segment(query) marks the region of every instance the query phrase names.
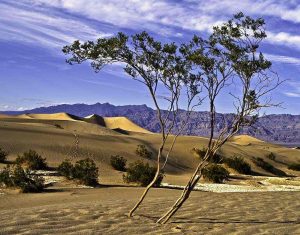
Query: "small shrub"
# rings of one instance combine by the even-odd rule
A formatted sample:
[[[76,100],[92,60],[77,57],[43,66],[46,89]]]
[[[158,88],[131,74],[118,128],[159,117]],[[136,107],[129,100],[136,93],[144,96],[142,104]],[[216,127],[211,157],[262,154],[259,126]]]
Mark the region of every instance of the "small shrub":
[[[151,159],[152,153],[152,152],[148,150],[145,146],[146,145],[138,145],[136,150],[136,154],[141,157],[148,159]]]
[[[59,124],[54,124],[55,127],[59,129],[63,129],[63,127]]]
[[[63,161],[58,167],[58,171],[60,175],[64,176],[68,179],[75,179],[79,180],[79,182],[85,185],[94,186],[98,184],[98,179],[99,173],[98,168],[93,160],[89,158],[88,158],[81,160],[77,161],[74,166],[68,159]]]
[[[70,161],[70,160],[67,159],[65,160],[58,166],[57,170],[60,175],[64,176],[68,179],[72,179],[73,177],[74,166],[73,165]]]
[[[211,164],[202,170],[203,178],[207,180],[211,181],[215,183],[221,183],[225,181],[223,180],[227,180],[229,176],[229,172],[223,167],[217,164]]]
[[[251,168],[250,164],[247,163],[242,157],[238,156],[233,156],[235,157],[227,158],[224,161],[227,166],[233,169],[242,174],[251,174]]]
[[[273,161],[276,161],[276,155],[275,154],[271,152],[271,153],[267,155],[267,159],[268,158]]]
[[[121,171],[126,171],[126,163],[127,161],[124,157],[117,155],[113,156],[111,156],[110,162],[112,167],[116,170]]]
[[[44,179],[41,177],[34,175],[30,174],[30,173],[27,169],[26,171],[19,165],[17,165],[12,168],[8,166],[0,173],[0,184],[4,184],[7,187],[11,187],[20,188],[23,193],[34,192],[41,192],[44,188]]]
[[[46,159],[39,155],[36,151],[32,150],[27,151],[29,152],[24,152],[23,155],[17,157],[16,162],[17,164],[24,165],[29,169],[32,170],[42,170],[47,169],[47,166]]]
[[[93,186],[98,184],[98,177],[99,173],[98,172],[98,168],[93,160],[89,158],[88,158],[81,160],[77,161],[74,167],[73,172],[73,176],[74,178],[79,180],[82,184]]]
[[[289,165],[288,168],[289,169],[296,171],[300,171],[300,163],[293,163]]]
[[[202,160],[203,160],[207,151],[207,148],[197,149],[199,148],[193,148],[192,151],[193,152]],[[223,157],[218,153],[217,152],[214,156],[209,158],[208,161],[212,163],[222,163],[223,161]]]
[[[156,168],[155,167],[151,167],[148,163],[144,163],[141,161],[137,161],[131,164],[130,164],[127,170],[126,174],[123,175],[123,178],[124,182],[129,183],[133,183],[131,182],[137,183],[142,186],[146,186],[152,181],[155,176],[156,172]],[[161,183],[163,179],[164,175],[160,174],[157,180],[154,185],[154,187],[158,187]]]
[[[282,171],[274,167],[274,166],[267,162],[262,159],[263,158],[257,157],[254,162],[255,162],[256,165],[261,168],[275,175],[282,176],[286,176],[285,172]]]
[[[0,148],[0,149],[0,162],[3,163],[6,161],[6,156],[7,158],[8,153],[1,149],[3,148]]]

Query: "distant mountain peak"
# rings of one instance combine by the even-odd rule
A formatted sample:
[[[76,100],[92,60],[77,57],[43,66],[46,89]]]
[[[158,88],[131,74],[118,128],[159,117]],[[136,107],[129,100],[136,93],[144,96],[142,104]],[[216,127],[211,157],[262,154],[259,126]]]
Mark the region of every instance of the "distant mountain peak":
[[[149,107],[145,104],[141,105],[124,105],[116,106],[109,103],[98,103],[93,104],[85,104],[81,103],[73,104],[63,104],[47,107],[43,107],[22,111],[7,111],[1,113],[8,114],[19,114],[34,113],[39,114],[66,113],[88,119],[99,122],[105,117],[125,117],[141,127],[154,132],[160,132],[160,126],[156,117],[156,111]],[[257,123],[252,127],[241,130],[239,134],[247,134],[262,140],[280,143],[300,143],[300,115],[280,114],[273,114],[260,117]],[[209,113],[200,111],[200,112],[194,111],[190,117],[189,122],[181,134],[191,135],[208,136],[209,134]],[[217,126],[216,135],[223,127],[222,120],[229,120],[232,118],[232,114],[225,114],[217,113],[217,120],[220,120]],[[186,115],[186,111],[182,110],[179,113],[179,125]]]

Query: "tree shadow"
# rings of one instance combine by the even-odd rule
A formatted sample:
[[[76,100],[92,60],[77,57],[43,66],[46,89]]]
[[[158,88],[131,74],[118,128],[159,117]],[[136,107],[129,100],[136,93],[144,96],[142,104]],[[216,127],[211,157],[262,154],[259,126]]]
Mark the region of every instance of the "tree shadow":
[[[254,224],[252,225],[259,224],[291,224],[298,225],[300,224],[300,220],[269,220],[249,219],[246,218],[242,219],[229,219],[231,218],[226,219],[208,218],[204,217],[200,217],[192,219],[183,218],[177,217],[173,218],[169,223],[174,224],[251,224],[249,225]],[[160,218],[159,216],[143,215],[139,215],[139,216],[150,220],[154,222],[155,222]]]
[[[175,218],[169,223],[175,224],[179,223],[188,224],[297,224],[295,225],[300,224],[299,220],[268,220],[250,219],[245,218],[243,219],[229,219],[231,218],[225,219],[209,218],[201,217],[193,219],[177,218],[179,217]]]

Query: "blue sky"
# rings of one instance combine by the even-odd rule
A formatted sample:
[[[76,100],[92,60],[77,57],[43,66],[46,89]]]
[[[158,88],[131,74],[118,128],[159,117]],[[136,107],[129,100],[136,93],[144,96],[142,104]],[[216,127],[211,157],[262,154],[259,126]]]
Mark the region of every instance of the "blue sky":
[[[146,104],[153,107],[151,100],[143,86],[127,77],[119,65],[106,67],[102,72],[95,74],[88,65],[72,66],[65,63],[66,58],[61,51],[61,47],[77,39],[83,40],[93,40],[99,37],[107,37],[115,34],[120,31],[130,34],[146,30],[155,37],[163,41],[187,42],[195,34],[206,36],[213,26],[222,23],[228,19],[235,13],[242,11],[246,14],[255,17],[264,17],[267,23],[266,28],[268,37],[263,46],[263,51],[273,63],[273,68],[279,75],[281,79],[288,80],[273,93],[273,99],[278,102],[283,102],[284,109],[276,108],[266,111],[270,113],[281,113],[300,114],[300,0],[293,0],[287,1],[281,0],[225,0],[221,1],[211,0],[160,1],[154,0],[47,0],[22,0],[16,1],[0,0],[0,110],[21,110],[64,103],[99,103],[109,102],[116,105],[133,104]],[[218,112],[230,112],[232,104],[224,99],[219,99],[218,104]]]

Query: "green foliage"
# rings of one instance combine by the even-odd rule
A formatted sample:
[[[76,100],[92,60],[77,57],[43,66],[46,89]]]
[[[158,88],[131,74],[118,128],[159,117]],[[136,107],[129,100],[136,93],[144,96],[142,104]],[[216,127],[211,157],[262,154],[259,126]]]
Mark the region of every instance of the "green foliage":
[[[6,152],[1,148],[0,149],[0,163],[4,163],[6,160],[6,156],[7,158],[8,153]]]
[[[73,176],[77,179],[82,183],[86,185],[91,185],[89,186],[97,185],[98,183],[98,177],[99,173],[98,172],[98,168],[93,160],[89,158],[88,158],[81,160],[77,161],[74,167]]]
[[[272,151],[271,153],[267,155],[267,159],[268,158],[273,161],[276,161],[276,156]]]
[[[26,193],[31,192],[41,192],[44,188],[44,180],[43,178],[36,175],[32,174],[27,170],[25,170],[18,164],[13,167],[8,166],[4,168],[2,172],[0,172],[0,184],[2,184],[8,187],[20,188],[22,192]]]
[[[17,157],[16,162],[18,164],[26,166],[28,169],[33,170],[42,170],[47,169],[47,167],[46,158],[42,158],[42,156],[37,153],[37,152],[33,150],[29,150],[28,152],[24,152],[23,155]]]
[[[225,168],[220,165],[216,164],[210,164],[202,170],[202,174],[204,179],[211,181],[215,183],[221,183],[228,179],[229,175],[229,173]]]
[[[124,157],[117,155],[113,156],[111,156],[110,162],[112,167],[117,170],[120,171],[126,171],[126,164],[127,160]]]
[[[58,166],[57,170],[59,174],[67,178],[68,179],[72,179],[73,177],[73,173],[74,167],[72,163],[71,164],[70,160],[67,159],[65,160]]]
[[[263,158],[258,157],[256,159],[255,157],[254,163],[259,167],[275,175],[282,176],[286,176],[285,172],[282,171],[274,167],[274,166],[267,162],[262,159]]]
[[[289,165],[288,168],[289,169],[296,171],[300,171],[300,163],[293,163]]]
[[[251,174],[251,168],[250,164],[249,164],[240,156],[233,156],[235,157],[227,158],[224,161],[227,166],[233,169],[242,174]]]
[[[208,149],[203,147],[202,149],[194,148],[192,149],[192,153],[193,152],[202,160],[203,160],[207,151],[207,150]],[[212,163],[222,163],[223,161],[223,157],[218,153],[217,153],[212,156],[208,158],[208,161]]]
[[[63,161],[58,167],[58,171],[61,175],[66,177],[68,179],[75,179],[79,181],[81,183],[85,185],[94,186],[98,184],[98,180],[99,172],[98,168],[93,160],[89,158],[88,158],[81,160],[77,161],[74,166],[69,160],[67,160]]]
[[[123,175],[123,178],[124,182],[129,183],[137,183],[142,186],[147,186],[154,178],[156,173],[156,169],[155,167],[151,167],[148,163],[144,163],[141,161],[137,161],[135,162],[130,164],[127,170],[126,174]],[[163,179],[164,175],[160,174],[157,180],[154,185],[154,187],[158,187],[161,183]]]
[[[138,145],[135,152],[136,152],[137,155],[143,158],[150,159],[151,159],[152,153],[152,152],[147,149],[145,145]]]

